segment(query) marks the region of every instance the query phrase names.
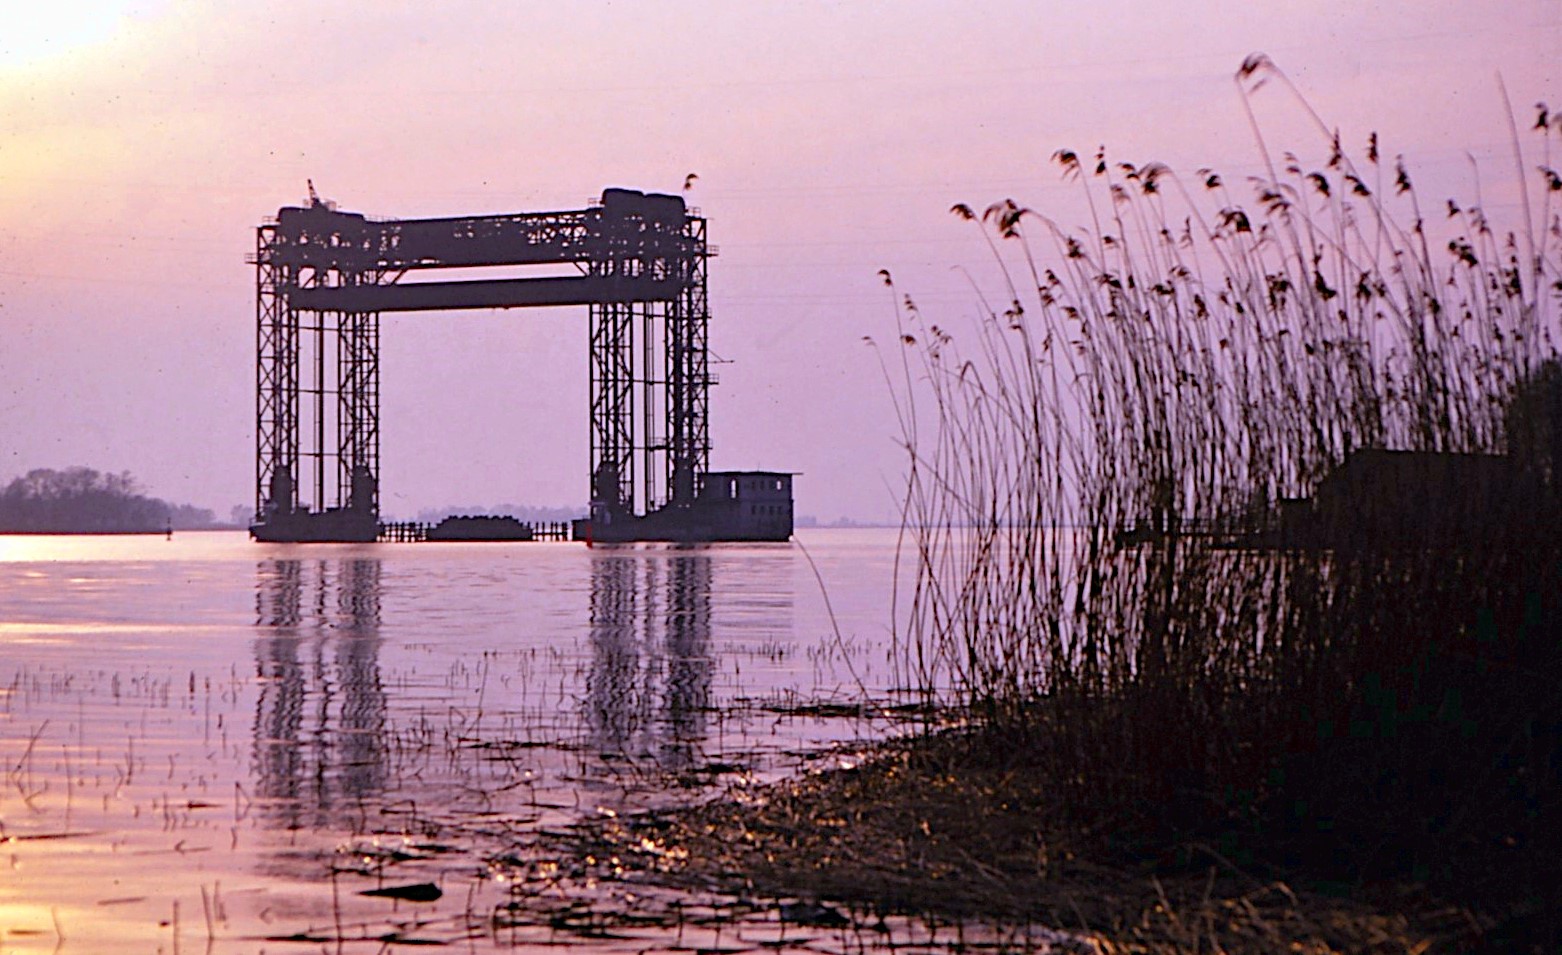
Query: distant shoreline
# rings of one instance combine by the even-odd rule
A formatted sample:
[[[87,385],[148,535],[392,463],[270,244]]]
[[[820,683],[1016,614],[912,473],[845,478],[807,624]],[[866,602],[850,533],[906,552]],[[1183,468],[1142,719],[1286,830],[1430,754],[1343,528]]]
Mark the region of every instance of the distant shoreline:
[[[170,529],[165,527],[160,529],[132,530],[44,530],[31,529],[25,530],[0,528],[0,536],[27,536],[31,537],[50,536],[157,536],[170,534]],[[200,532],[243,531],[247,529],[236,525],[221,525],[196,528],[173,528],[172,533],[182,534]]]

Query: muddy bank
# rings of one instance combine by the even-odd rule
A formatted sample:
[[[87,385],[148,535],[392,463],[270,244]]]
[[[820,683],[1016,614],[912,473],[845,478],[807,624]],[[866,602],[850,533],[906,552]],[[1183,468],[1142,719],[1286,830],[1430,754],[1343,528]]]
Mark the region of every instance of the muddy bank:
[[[1193,843],[1167,847],[1161,859],[1130,858],[1113,845],[1109,825],[1080,828],[1037,776],[972,757],[968,738],[948,734],[887,744],[866,758],[839,755],[828,768],[785,783],[731,791],[727,797],[695,808],[594,822],[578,833],[585,854],[618,861],[622,878],[735,895],[832,902],[858,923],[892,913],[914,913],[1000,925],[1034,924],[1061,930],[1077,941],[1053,950],[1273,952],[1412,952],[1461,949],[1489,925],[1457,906],[1440,904],[1412,886],[1361,886],[1345,897],[1323,895],[1272,872],[1256,872],[1228,861],[1215,847]]]

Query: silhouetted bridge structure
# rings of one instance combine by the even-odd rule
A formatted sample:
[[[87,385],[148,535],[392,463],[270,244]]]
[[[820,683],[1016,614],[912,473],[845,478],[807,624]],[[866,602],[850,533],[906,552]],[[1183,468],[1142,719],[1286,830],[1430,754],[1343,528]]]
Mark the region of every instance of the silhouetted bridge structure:
[[[380,509],[380,314],[390,312],[586,305],[589,325],[590,515],[575,528],[575,537],[591,540],[785,540],[792,530],[791,475],[774,472],[710,472],[708,327],[706,222],[679,197],[608,188],[598,204],[581,210],[405,220],[370,218],[319,200],[312,189],[308,206],[285,207],[256,230],[257,404],[256,522],[251,531],[257,539],[295,542],[376,540]],[[569,268],[573,274],[486,278],[497,267]]]

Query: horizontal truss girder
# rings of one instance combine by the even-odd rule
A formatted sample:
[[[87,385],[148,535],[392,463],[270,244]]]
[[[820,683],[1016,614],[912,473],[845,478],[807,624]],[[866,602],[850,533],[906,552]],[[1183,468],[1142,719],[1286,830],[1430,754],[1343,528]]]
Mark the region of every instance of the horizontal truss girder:
[[[388,285],[361,285],[296,289],[290,298],[295,307],[316,310],[364,313],[523,307],[568,306],[674,300],[683,289],[679,281],[597,276],[568,276],[449,282],[428,282]]]

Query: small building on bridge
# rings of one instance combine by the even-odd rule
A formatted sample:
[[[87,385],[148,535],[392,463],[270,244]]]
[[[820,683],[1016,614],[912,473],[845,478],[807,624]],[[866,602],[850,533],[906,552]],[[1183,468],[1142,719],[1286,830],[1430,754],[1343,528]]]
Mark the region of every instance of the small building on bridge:
[[[750,471],[721,471],[707,473],[697,497],[698,506],[711,516],[713,525],[724,531],[730,528],[735,539],[756,540],[786,540],[792,535],[793,527],[792,473],[785,472]]]

